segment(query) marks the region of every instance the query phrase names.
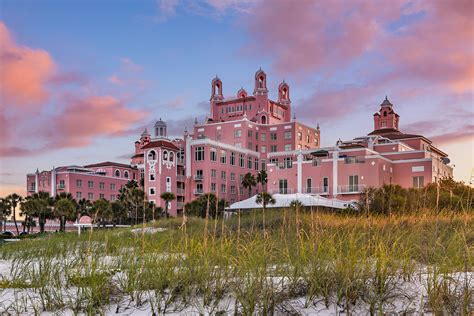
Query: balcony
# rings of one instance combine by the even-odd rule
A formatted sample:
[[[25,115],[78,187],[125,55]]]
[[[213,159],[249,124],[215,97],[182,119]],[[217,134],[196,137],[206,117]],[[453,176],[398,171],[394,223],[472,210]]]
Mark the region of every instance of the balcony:
[[[184,202],[177,202],[177,209],[183,209],[185,204]]]
[[[338,194],[357,194],[362,192],[366,187],[366,185],[364,184],[356,184],[354,185],[348,185],[338,186]]]
[[[181,188],[178,188],[176,192],[178,194],[176,195],[183,196],[184,196],[185,190]]]
[[[202,189],[194,189],[193,192],[194,195],[202,195],[204,192],[204,190]]]
[[[195,181],[203,181],[203,177],[204,178],[202,174],[195,174],[197,175],[193,175],[195,176],[193,177]]]
[[[291,188],[281,188],[279,189],[270,189],[269,192],[271,194],[291,194],[296,193],[296,190],[295,190]]]
[[[58,184],[57,187],[57,189],[61,190],[65,189],[65,185],[63,182],[62,184]]]
[[[177,165],[184,166],[185,164],[185,159],[177,159]]]
[[[186,175],[177,175],[176,179],[177,179],[178,182],[185,182],[186,177],[184,176]]]
[[[329,186],[317,186],[315,187],[307,187],[303,188],[302,192],[308,194],[327,195],[328,195],[329,191]]]
[[[35,192],[35,188],[36,187],[32,186],[28,189],[28,192]]]

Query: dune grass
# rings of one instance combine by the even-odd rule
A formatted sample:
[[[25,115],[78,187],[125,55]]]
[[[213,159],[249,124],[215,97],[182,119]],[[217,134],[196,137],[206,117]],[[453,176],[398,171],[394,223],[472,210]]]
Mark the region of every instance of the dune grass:
[[[267,210],[264,229],[261,212],[237,215],[228,220],[190,218],[183,228],[181,219],[163,219],[147,226],[166,228],[162,233],[132,233],[130,229],[96,230],[78,235],[73,233],[57,234],[0,246],[0,258],[10,265],[10,271],[0,278],[0,311],[12,313],[31,313],[67,311],[92,314],[124,311],[128,308],[143,309],[154,314],[160,314],[193,310],[204,314],[233,313],[245,315],[283,313],[299,313],[289,302],[296,300],[303,303],[303,308],[334,308],[349,313],[363,310],[372,314],[389,312],[397,308],[406,311],[467,314],[474,309],[473,273],[474,269],[474,214],[470,212],[426,212],[395,217],[346,215],[317,212],[286,210]]]

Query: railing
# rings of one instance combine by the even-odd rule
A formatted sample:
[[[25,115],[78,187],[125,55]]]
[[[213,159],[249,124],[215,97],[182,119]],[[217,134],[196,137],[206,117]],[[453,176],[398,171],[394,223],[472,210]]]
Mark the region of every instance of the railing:
[[[194,175],[194,180],[197,181],[203,181],[203,177],[204,178],[202,174],[198,174]]]
[[[185,175],[177,175],[177,181],[181,182],[185,182],[185,177],[186,179]]]
[[[59,189],[65,189],[65,184],[58,184],[57,187]]]
[[[178,188],[177,191],[177,195],[184,195],[185,190],[181,188]]]
[[[30,187],[28,190],[28,192],[35,192],[35,187]]]
[[[177,202],[177,209],[183,209],[183,208],[185,204],[184,202]]]
[[[278,168],[281,169],[288,169],[292,168],[293,164],[293,162],[289,161],[291,162],[284,162],[278,163]]]
[[[185,159],[177,159],[177,164],[180,165],[184,165],[185,163]]]
[[[296,192],[297,191],[291,188],[281,188],[279,189],[270,189],[269,192],[271,194],[292,194]]]
[[[350,156],[348,157],[344,157],[344,160],[345,164],[363,163],[365,163],[365,157],[357,156]]]
[[[204,193],[204,190],[202,189],[194,189],[193,192],[194,195],[200,195]]]
[[[338,194],[352,194],[361,193],[364,188],[365,190],[366,185],[364,184],[357,184],[353,185],[348,185],[338,186]]]
[[[302,191],[302,193],[310,194],[327,195],[329,192],[329,186],[318,186],[314,187],[304,187]]]

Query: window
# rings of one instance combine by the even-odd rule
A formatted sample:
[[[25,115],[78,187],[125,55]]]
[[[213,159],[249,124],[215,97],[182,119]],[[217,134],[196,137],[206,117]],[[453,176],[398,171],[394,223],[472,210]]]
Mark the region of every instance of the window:
[[[211,169],[211,178],[216,178],[216,170],[215,169]]]
[[[307,178],[306,181],[306,193],[312,193],[312,178]]]
[[[252,130],[248,130],[248,137],[253,137],[253,131]]]
[[[358,192],[358,175],[352,175],[350,176],[349,177],[349,192]]]
[[[236,187],[235,186],[231,186],[230,189],[231,192],[229,193],[234,194],[236,193]]]
[[[270,158],[270,163],[273,164],[278,164],[278,158]]]
[[[231,172],[233,173],[230,173],[230,179],[231,181],[235,181],[235,173]]]
[[[156,152],[154,150],[150,150],[152,151],[149,151],[148,156],[148,160],[156,160]]]
[[[270,134],[270,139],[273,140],[277,140],[277,133],[273,132],[271,133]]]
[[[226,171],[221,171],[221,179],[224,180],[226,179]]]
[[[384,128],[386,127],[386,122],[384,121],[381,122],[381,127]]]
[[[59,184],[59,188],[65,188],[65,181],[64,180],[60,180]]]
[[[323,192],[326,193],[328,192],[329,184],[328,177],[323,177]]]
[[[196,172],[195,179],[198,180],[202,180],[203,178],[203,170],[201,169],[200,169],[196,170]]]
[[[76,192],[76,199],[81,199],[82,197],[82,192]]]
[[[266,146],[262,145],[261,147],[261,151],[262,153],[266,153]]]
[[[247,147],[249,150],[253,150],[253,143],[251,142],[249,142],[247,146]]]
[[[220,161],[221,163],[226,164],[226,152],[225,150],[221,150],[221,156]]]
[[[88,181],[88,188],[93,188],[94,186],[94,182],[92,181]]]
[[[290,157],[286,157],[284,158],[283,167],[286,168],[291,168],[292,166],[292,158]]]
[[[248,169],[252,169],[252,157],[248,156],[247,167]]]
[[[413,187],[416,188],[422,188],[424,185],[424,176],[416,176],[414,177],[413,178]]]
[[[115,190],[115,185],[116,184],[112,183],[110,185],[110,190]]]
[[[94,198],[94,194],[92,193],[88,193],[88,198],[89,200],[93,200]]]
[[[267,160],[263,159],[261,161],[261,168],[262,170],[266,170],[266,161]]]
[[[128,179],[129,177],[129,172],[128,171],[124,171],[124,178]]]
[[[120,177],[121,176],[120,171],[121,170],[115,170],[115,177]]]
[[[302,139],[302,132],[298,132],[297,135],[298,140],[301,141]]]
[[[149,195],[155,195],[156,193],[156,191],[154,187],[150,187],[149,190]]]
[[[99,194],[99,199],[105,199],[105,198],[104,194]]]
[[[286,179],[280,179],[279,182],[279,193],[282,194],[287,194],[288,192],[288,184]]]
[[[310,143],[310,136],[308,135],[306,135],[306,143]]]
[[[174,161],[174,153],[170,151],[169,156],[169,161],[172,162]]]
[[[245,164],[244,160],[244,156],[243,154],[239,154],[239,164],[241,168],[244,168]]]
[[[262,133],[260,134],[261,140],[262,141],[266,141],[266,133]]]
[[[277,152],[277,146],[275,145],[271,145],[270,150],[270,152]]]
[[[110,201],[115,201],[116,199],[116,195],[110,195]]]
[[[211,183],[211,191],[214,192],[216,191],[216,183]]]
[[[234,143],[235,147],[241,148],[242,146],[241,142],[238,142]]]
[[[231,165],[235,165],[235,153],[233,152],[231,152],[230,157],[230,163]]]
[[[259,163],[258,158],[255,158],[254,163],[254,168],[255,170],[259,170]]]
[[[244,176],[242,173],[239,177],[240,184],[241,183],[242,183]]]
[[[203,161],[205,156],[204,153],[204,147],[200,146],[201,147],[196,147],[195,150],[195,161]]]
[[[284,149],[286,151],[291,151],[292,150],[291,145],[292,144],[285,144]]]
[[[155,181],[155,174],[150,173],[149,176],[149,180],[151,181]]]
[[[242,197],[244,195],[244,191],[243,187],[239,187],[239,193]]]
[[[226,185],[225,184],[221,184],[221,193],[224,193],[225,195],[226,191]]]
[[[234,133],[234,138],[240,138],[242,133],[242,131],[240,130],[235,130]]]
[[[104,190],[105,186],[105,183],[103,182],[99,182],[99,188],[100,190]]]
[[[217,131],[216,136],[216,140],[220,141],[222,137],[222,135],[220,131]]]
[[[76,186],[77,188],[81,188],[82,186],[82,180],[76,180]]]
[[[284,139],[291,139],[292,137],[292,132],[290,131],[286,131],[284,134]]]
[[[217,161],[217,153],[215,148],[211,148],[210,151],[210,160],[213,161]]]

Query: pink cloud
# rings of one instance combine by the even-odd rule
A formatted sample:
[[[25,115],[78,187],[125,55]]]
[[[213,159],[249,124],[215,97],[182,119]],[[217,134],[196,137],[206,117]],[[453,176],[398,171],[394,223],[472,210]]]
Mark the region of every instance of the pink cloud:
[[[474,141],[474,124],[468,124],[461,127],[454,131],[446,133],[439,134],[429,137],[436,145],[443,144],[456,143],[467,140],[471,141],[471,145]]]
[[[5,24],[0,21],[0,45],[1,49],[0,54],[0,72],[1,86],[0,95],[1,103],[12,102],[19,106],[25,106],[36,105],[47,100],[49,94],[45,87],[48,81],[55,72],[56,66],[49,53],[40,49],[34,49],[18,45],[14,40],[11,35]]]
[[[260,1],[253,10],[254,14],[249,15],[247,19],[248,31],[253,42],[254,51],[258,54],[268,55],[274,58],[274,68],[281,74],[300,74],[324,69],[329,71],[333,67],[342,67],[363,54],[374,46],[376,40],[382,33],[381,25],[397,19],[400,15],[400,1],[385,2],[381,5],[375,2],[365,1],[299,1],[274,0],[276,1]]]
[[[52,132],[48,135],[57,146],[64,147],[79,147],[89,145],[97,135],[108,136],[120,134],[145,117],[146,113],[139,110],[130,109],[123,103],[119,100],[111,96],[93,96],[84,98],[74,98],[69,100],[64,112],[57,117],[53,118],[56,122]]]

